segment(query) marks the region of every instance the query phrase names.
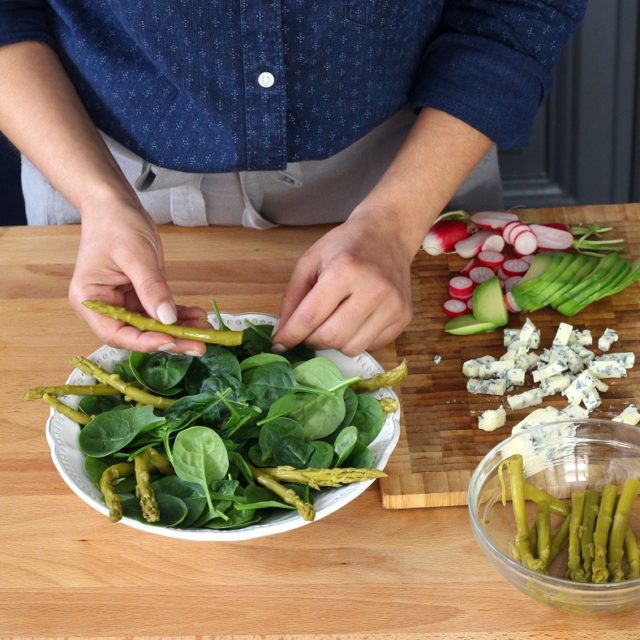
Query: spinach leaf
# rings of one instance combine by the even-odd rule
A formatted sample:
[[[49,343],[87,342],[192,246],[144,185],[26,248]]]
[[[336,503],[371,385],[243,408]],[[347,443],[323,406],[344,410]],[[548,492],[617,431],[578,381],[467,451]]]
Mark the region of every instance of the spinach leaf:
[[[203,488],[209,508],[213,509],[209,488],[210,482],[224,478],[229,466],[229,459],[225,445],[219,435],[210,428],[199,426],[192,426],[178,433],[172,451],[172,462],[177,475],[185,481],[197,483]]]
[[[294,375],[299,384],[329,391],[336,391],[344,388],[360,379],[360,377],[346,378],[334,362],[324,357],[317,357],[312,359],[298,364],[294,369]]]
[[[212,374],[203,381],[200,392],[210,394],[216,396],[223,393],[227,400],[243,403],[250,403],[253,399],[253,395],[250,389],[242,382],[239,379],[224,372],[216,374]]]
[[[145,520],[143,516],[139,500],[133,497],[129,498],[123,498],[121,502],[124,515],[137,520],[146,524],[171,527],[179,525],[184,520],[188,513],[188,509],[183,500],[167,493],[157,493],[156,498],[160,515],[159,521],[155,523],[150,523]]]
[[[240,364],[240,368],[242,372],[255,367],[276,362],[288,364],[289,362],[284,356],[273,353],[261,353],[245,358]]]
[[[344,463],[344,467],[369,468],[373,468],[373,454],[366,445],[358,441],[355,445],[351,453]]]
[[[293,365],[314,358],[316,354],[315,350],[301,343],[281,354]]]
[[[79,445],[82,452],[86,455],[97,457],[103,457],[117,452],[134,440],[137,435],[145,431],[153,429],[164,423],[165,419],[154,416],[153,407],[148,406],[119,410],[111,410],[98,415],[79,432]]]
[[[106,411],[119,407],[127,408],[128,404],[123,406],[123,400],[121,395],[113,395],[111,396],[86,396],[81,399],[78,406],[79,410],[88,415],[97,415]]]
[[[206,426],[213,426],[217,425],[220,419],[220,411],[219,407],[221,400],[218,396],[208,393],[200,393],[200,394],[185,396],[176,400],[169,408],[165,410],[164,416],[168,421],[181,426],[177,428],[185,427],[197,420]]]
[[[91,481],[98,487],[103,473],[108,467],[122,461],[112,456],[104,458],[95,458],[90,456],[86,456],[84,462],[84,469]],[[119,494],[128,493],[134,491],[136,484],[135,476],[130,476],[119,480],[114,483],[115,492]]]
[[[113,372],[120,377],[123,381],[127,382],[131,382],[135,380],[135,376],[134,376],[130,366],[128,360],[125,360],[115,365]]]
[[[152,483],[152,487],[156,495],[161,494],[167,494],[181,499],[187,508],[187,514],[180,523],[180,528],[186,528],[190,526],[201,516],[207,505],[206,498],[199,485],[187,482],[174,475],[170,475],[161,478]]]
[[[271,352],[272,342],[271,338],[273,330],[273,325],[258,325],[248,322],[247,327],[243,332],[243,341],[240,348],[243,353],[247,356],[255,355],[260,353]]]
[[[333,467],[341,467],[352,452],[358,440],[358,429],[354,426],[348,426],[341,430],[335,440],[334,447],[336,458]]]
[[[309,443],[313,449],[312,455],[307,464],[308,467],[315,468],[331,468],[334,456],[334,449],[331,444],[322,440],[315,440]]]
[[[226,520],[214,519],[202,525],[206,528],[215,529],[234,529],[246,527],[260,521],[262,517],[259,510],[249,509],[238,509],[234,507]]]
[[[207,369],[210,374],[216,375],[222,373],[226,374],[240,380],[241,378],[241,370],[239,361],[235,354],[223,346],[207,344],[205,355],[199,358],[199,362]]]
[[[236,509],[244,510],[249,509],[257,510],[255,509],[275,508],[291,510],[296,508],[281,500],[277,495],[265,488],[254,484],[246,487],[244,493],[245,502],[234,505]]]
[[[277,465],[287,465],[297,468],[304,468],[313,453],[313,449],[304,437],[304,429],[299,423],[288,418],[277,418],[262,426],[259,437],[259,444],[264,458],[273,458]]]
[[[369,445],[379,434],[385,422],[385,415],[377,399],[371,395],[363,394],[358,394],[358,406],[353,418],[353,424],[358,428],[358,441],[365,445]]]
[[[345,403],[345,416],[340,427],[341,428],[352,425],[354,416],[358,406],[358,395],[349,387],[344,390],[343,399]]]
[[[243,373],[243,381],[252,393],[255,399],[254,402],[262,410],[266,412],[276,400],[292,391],[297,385],[292,368],[288,363],[274,362],[249,369]]]
[[[169,390],[173,390],[185,376],[193,360],[192,356],[160,352],[156,352],[143,359],[141,363],[137,366],[137,371],[143,384],[149,388],[165,393]],[[135,368],[131,367],[135,375]]]

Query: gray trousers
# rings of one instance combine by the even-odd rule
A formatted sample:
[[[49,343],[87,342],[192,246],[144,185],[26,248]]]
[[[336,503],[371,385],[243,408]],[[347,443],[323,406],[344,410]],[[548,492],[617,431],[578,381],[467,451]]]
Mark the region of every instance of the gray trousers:
[[[142,204],[158,224],[171,223],[188,226],[225,225],[264,229],[280,225],[302,225],[343,222],[377,183],[395,156],[415,120],[415,116],[410,109],[404,109],[346,149],[325,160],[289,163],[285,170],[210,174],[183,173],[151,165],[104,134],[104,139],[129,182],[134,186]],[[22,168],[22,185],[29,225],[71,224],[81,222],[77,211],[23,155]],[[503,197],[496,149],[492,148],[476,167],[450,202],[447,209],[494,210],[503,208]]]

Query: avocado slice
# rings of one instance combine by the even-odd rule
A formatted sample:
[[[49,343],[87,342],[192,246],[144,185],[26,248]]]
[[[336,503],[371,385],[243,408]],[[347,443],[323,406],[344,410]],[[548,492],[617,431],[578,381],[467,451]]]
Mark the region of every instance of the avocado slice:
[[[473,317],[482,322],[487,322],[497,326],[503,326],[507,324],[509,319],[509,315],[504,300],[504,296],[500,281],[496,275],[477,286],[474,290],[472,296]]]
[[[445,326],[445,332],[455,335],[470,335],[480,333],[490,332],[498,328],[498,325],[488,322],[479,321],[471,314],[460,316],[449,320]]]

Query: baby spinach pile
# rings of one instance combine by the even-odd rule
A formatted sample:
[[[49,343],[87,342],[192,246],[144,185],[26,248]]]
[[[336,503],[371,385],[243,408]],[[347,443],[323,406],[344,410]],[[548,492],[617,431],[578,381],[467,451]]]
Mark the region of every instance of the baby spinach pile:
[[[381,431],[386,416],[374,396],[356,392],[350,387],[361,378],[346,378],[333,362],[302,346],[281,355],[271,353],[271,325],[251,325],[244,333],[242,345],[235,347],[208,345],[202,357],[156,353],[131,353],[127,360],[117,365],[114,371],[120,378],[174,402],[164,410],[135,405],[122,395],[87,396],[82,399],[78,409],[95,417],[80,431],[79,444],[85,457],[85,471],[98,486],[106,468],[134,460],[151,447],[169,461],[176,475],[160,475],[151,467],[150,485],[155,493],[160,513],[159,525],[186,528],[232,529],[251,525],[281,509],[294,509],[279,496],[256,482],[252,468],[292,467],[299,469],[369,468],[374,462],[368,446]],[[124,515],[144,521],[139,501],[132,493],[137,481],[130,476],[114,484]],[[314,497],[307,483],[282,483],[310,503]]]

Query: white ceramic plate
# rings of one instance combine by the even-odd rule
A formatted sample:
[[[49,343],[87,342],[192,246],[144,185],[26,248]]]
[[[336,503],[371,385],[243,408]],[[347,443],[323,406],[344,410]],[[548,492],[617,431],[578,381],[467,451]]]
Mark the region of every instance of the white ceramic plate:
[[[78,440],[79,427],[76,423],[59,413],[52,410],[46,425],[46,435],[53,461],[66,484],[83,500],[106,517],[108,513],[99,491],[84,472],[84,456],[79,449]],[[287,511],[280,514],[275,514],[256,524],[238,530],[180,529],[149,525],[127,517],[121,520],[122,524],[153,534],[198,541],[235,541],[256,538],[292,530],[312,523],[302,519],[295,511]],[[315,498],[316,521],[338,510],[359,496],[374,480],[370,480],[333,489],[325,489]],[[369,447],[373,454],[374,466],[379,469],[384,468],[399,439],[400,407],[395,412],[387,414],[386,420],[378,437]],[[335,350],[325,350],[317,353],[334,361],[346,377],[358,375],[369,377],[384,370],[367,352],[352,359]],[[222,314],[225,322],[231,329],[239,330],[246,328],[248,321],[254,324],[275,324],[275,316],[256,313]],[[129,356],[127,351],[104,346],[91,355],[90,359],[98,363],[105,369],[111,371],[116,364]],[[94,379],[75,368],[66,382],[70,384],[87,384]],[[388,387],[373,393],[377,398],[388,397],[398,401],[396,394]],[[73,407],[77,407],[80,397],[68,396],[62,400]],[[215,325],[215,317],[209,318]]]

